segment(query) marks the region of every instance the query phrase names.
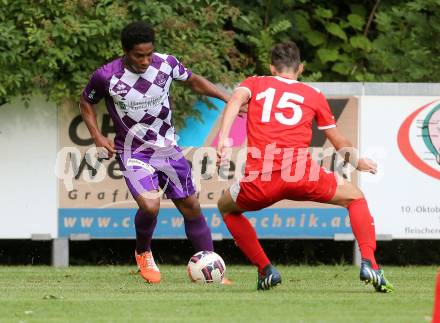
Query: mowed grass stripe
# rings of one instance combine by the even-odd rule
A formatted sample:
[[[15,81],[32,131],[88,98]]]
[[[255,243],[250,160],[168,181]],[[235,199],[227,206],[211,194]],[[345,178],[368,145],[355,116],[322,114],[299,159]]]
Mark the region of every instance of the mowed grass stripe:
[[[283,283],[272,291],[256,292],[256,270],[250,266],[228,266],[227,276],[235,282],[232,286],[191,284],[187,278],[185,266],[161,265],[163,281],[160,285],[146,285],[136,273],[134,266],[115,266],[73,267],[66,269],[56,269],[49,267],[0,267],[0,322],[248,322],[428,322],[432,313],[435,277],[438,268],[425,266],[403,267],[385,267],[386,274],[397,290],[390,294],[377,294],[370,286],[363,286],[358,279],[358,268],[353,266],[278,266],[283,278]]]

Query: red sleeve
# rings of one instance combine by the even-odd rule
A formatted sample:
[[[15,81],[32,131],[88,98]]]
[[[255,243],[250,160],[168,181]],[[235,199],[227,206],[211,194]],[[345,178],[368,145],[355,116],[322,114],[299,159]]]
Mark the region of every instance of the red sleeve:
[[[250,96],[248,97],[251,98],[254,94],[254,88],[256,77],[252,76],[254,77],[249,77],[242,82],[236,89],[241,88],[243,88],[249,91]]]
[[[315,117],[317,123],[318,129],[323,130],[331,128],[336,127],[336,122],[333,114],[327,101],[324,96],[320,91],[317,96],[316,114]]]

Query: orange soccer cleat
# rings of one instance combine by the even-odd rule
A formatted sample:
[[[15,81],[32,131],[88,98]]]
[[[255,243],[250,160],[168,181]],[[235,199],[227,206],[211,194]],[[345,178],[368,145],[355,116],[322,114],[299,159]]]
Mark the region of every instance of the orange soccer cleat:
[[[161,275],[159,269],[155,263],[152,252],[150,251],[146,251],[140,254],[135,252],[136,261],[140,274],[145,281],[149,283],[160,283]]]
[[[233,284],[231,280],[225,277],[224,277],[221,282],[222,285],[231,285]]]

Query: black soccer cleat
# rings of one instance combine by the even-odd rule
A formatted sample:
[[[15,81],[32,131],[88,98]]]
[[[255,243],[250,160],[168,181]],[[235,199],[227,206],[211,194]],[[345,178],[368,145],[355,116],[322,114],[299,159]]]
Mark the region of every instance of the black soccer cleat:
[[[280,274],[274,266],[270,265],[267,265],[263,270],[265,274],[263,275],[258,274],[257,290],[268,290],[273,287],[281,283],[281,276]]]
[[[385,277],[384,273],[382,269],[375,270],[373,269],[370,261],[366,259],[362,259],[361,263],[360,276],[360,280],[367,284],[371,283],[377,292],[388,293],[392,292],[394,290],[393,286]]]

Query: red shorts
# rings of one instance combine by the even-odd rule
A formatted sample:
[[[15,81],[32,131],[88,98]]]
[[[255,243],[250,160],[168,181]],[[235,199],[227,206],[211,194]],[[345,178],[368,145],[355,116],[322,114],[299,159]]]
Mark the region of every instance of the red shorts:
[[[255,179],[250,181],[243,179],[231,186],[230,190],[232,198],[235,200],[237,205],[244,210],[251,211],[259,210],[269,206],[283,199],[301,201],[329,202],[335,194],[337,186],[337,179],[335,173],[319,166],[314,161],[309,160],[303,175],[299,179],[286,177],[286,173],[281,170],[277,170],[270,173],[270,179],[265,175],[260,174]]]

